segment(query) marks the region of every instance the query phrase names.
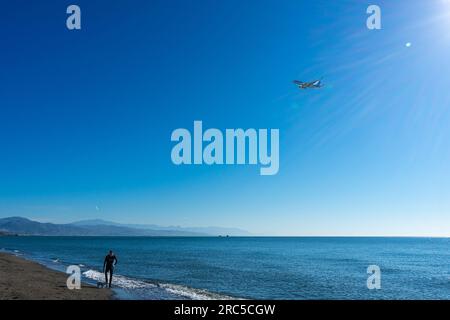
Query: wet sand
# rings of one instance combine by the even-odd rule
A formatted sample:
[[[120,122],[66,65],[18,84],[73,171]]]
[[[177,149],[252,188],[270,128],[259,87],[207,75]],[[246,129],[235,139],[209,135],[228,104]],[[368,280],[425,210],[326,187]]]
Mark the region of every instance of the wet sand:
[[[82,282],[81,289],[77,290],[69,290],[66,285],[68,275],[61,272],[51,270],[39,264],[10,254],[0,253],[0,300],[105,300],[112,299],[112,291],[108,289],[99,289]]]

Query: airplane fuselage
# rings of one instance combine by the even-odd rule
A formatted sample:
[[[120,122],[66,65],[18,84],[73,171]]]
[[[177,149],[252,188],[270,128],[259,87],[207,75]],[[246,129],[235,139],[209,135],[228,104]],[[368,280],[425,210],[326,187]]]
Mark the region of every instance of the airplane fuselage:
[[[316,80],[312,82],[303,82],[295,80],[294,82],[298,87],[300,89],[317,89],[322,87],[321,82],[320,80]]]

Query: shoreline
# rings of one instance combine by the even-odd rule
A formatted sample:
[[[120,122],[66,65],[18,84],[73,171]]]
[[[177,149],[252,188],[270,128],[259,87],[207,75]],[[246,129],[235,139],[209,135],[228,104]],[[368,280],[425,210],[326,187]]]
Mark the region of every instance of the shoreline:
[[[36,262],[28,260],[10,253],[0,252],[0,300],[113,300],[113,292],[109,289],[99,289],[82,281],[80,290],[69,290],[66,285],[68,274],[50,269]]]
[[[69,290],[66,285],[67,279],[70,275],[61,270],[59,262],[51,258],[58,266],[47,265],[43,260],[29,257],[18,250],[0,248],[0,300],[126,300],[227,300],[234,299],[241,300],[245,298],[228,295],[191,287],[181,284],[177,284],[161,281],[143,280],[115,274],[113,282],[113,289],[99,288],[95,285],[98,281],[103,282],[104,274],[94,269],[89,269],[83,264],[74,264],[81,267],[82,276],[81,281],[81,289],[88,289],[89,292],[79,293],[86,290]],[[37,282],[36,288],[42,292],[35,294],[26,290],[36,290],[27,285],[32,282]],[[44,288],[40,281],[49,282],[49,278],[53,278],[50,289],[46,282]],[[133,292],[135,287],[147,291],[145,294]],[[14,283],[2,281],[2,279],[10,279],[12,276]],[[34,279],[30,279],[33,272],[39,274]],[[16,275],[18,272],[25,275],[24,279]],[[5,274],[5,264],[10,264],[7,269]],[[59,292],[54,292],[56,287]],[[18,270],[14,273],[10,270]],[[22,283],[17,283],[18,279]]]

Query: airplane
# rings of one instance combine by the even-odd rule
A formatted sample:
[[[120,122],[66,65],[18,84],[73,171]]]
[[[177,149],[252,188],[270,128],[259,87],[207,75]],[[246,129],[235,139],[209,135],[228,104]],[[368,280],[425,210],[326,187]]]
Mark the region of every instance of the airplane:
[[[323,86],[321,82],[321,78],[320,80],[316,80],[311,82],[304,82],[296,80],[293,81],[293,83],[297,85],[299,89],[315,89],[322,88]]]

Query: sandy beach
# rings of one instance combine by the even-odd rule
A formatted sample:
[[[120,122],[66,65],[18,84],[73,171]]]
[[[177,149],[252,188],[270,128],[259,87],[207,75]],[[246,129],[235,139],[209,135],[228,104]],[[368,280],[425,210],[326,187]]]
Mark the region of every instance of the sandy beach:
[[[77,290],[69,290],[66,286],[66,282],[68,275],[60,272],[51,270],[37,263],[30,261],[5,253],[0,253],[0,300],[107,300],[112,298],[112,291],[108,289],[101,289],[82,283],[81,289]]]

